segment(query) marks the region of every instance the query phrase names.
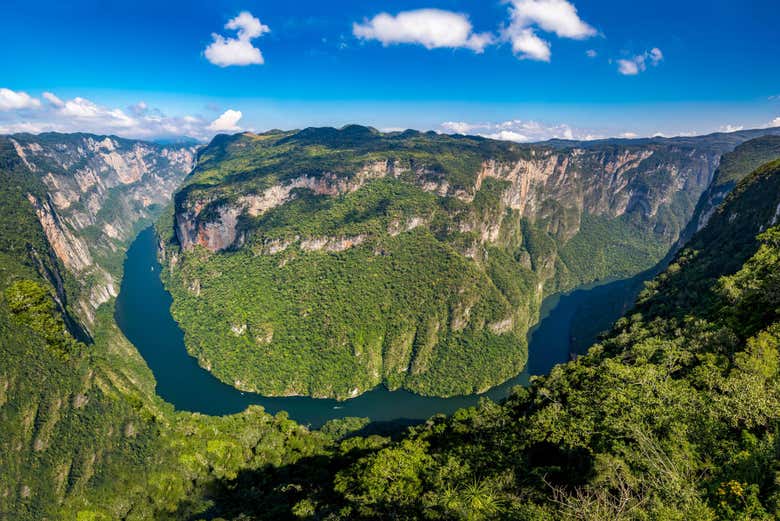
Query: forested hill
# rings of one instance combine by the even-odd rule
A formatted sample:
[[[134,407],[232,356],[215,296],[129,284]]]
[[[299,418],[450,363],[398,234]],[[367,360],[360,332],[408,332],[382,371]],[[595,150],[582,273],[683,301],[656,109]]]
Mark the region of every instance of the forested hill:
[[[753,139],[738,146],[731,152],[724,155],[710,185],[702,196],[686,229],[679,240],[681,245],[687,243],[695,233],[703,228],[728,194],[733,190],[737,183],[763,164],[771,161],[780,158],[780,136],[774,135],[767,135]]]
[[[771,519],[778,516],[776,428],[780,419],[778,378],[780,238],[780,164],[771,162],[740,182],[721,208],[644,295],[637,308],[585,357],[560,367],[500,405],[489,402],[446,418],[434,418],[395,440],[371,434],[364,420],[336,421],[313,433],[280,414],[273,417],[256,407],[235,416],[214,417],[178,412],[154,394],[154,378],[141,357],[114,325],[112,298],[97,307],[90,330],[92,344],[82,343],[67,322],[70,295],[79,295],[85,280],[59,256],[31,199],[49,202],[75,238],[91,228],[72,226],[93,192],[121,194],[125,229],[132,229],[152,208],[130,204],[137,190],[100,190],[118,171],[89,167],[99,177],[91,189],[78,192],[68,207],[45,180],[44,158],[32,159],[39,147],[18,137],[0,140],[0,462],[0,519],[100,521],[166,519],[515,519],[519,520],[556,519]],[[55,171],[54,182],[70,183],[71,170]],[[123,240],[104,237],[91,253]],[[100,213],[99,225],[114,222],[118,215]],[[120,276],[103,260],[110,276]]]
[[[756,133],[724,134],[694,138],[603,141],[595,143],[560,142],[523,145],[469,136],[450,136],[411,131],[386,133],[354,125],[339,129],[325,128],[218,136],[200,154],[195,169],[175,198],[174,216],[160,223],[168,287],[174,298],[173,315],[185,331],[188,350],[219,379],[240,389],[265,394],[349,398],[382,384],[423,394],[447,396],[483,391],[515,375],[526,362],[526,332],[535,323],[543,297],[600,279],[630,277],[655,265],[678,239],[711,180],[722,154]]]
[[[780,421],[780,226],[780,164],[779,160],[762,167],[742,181],[705,228],[646,291],[636,309],[618,322],[613,331],[579,360],[557,368],[499,406],[486,400],[480,407],[459,412],[449,418],[434,418],[398,441],[347,439],[329,460],[307,459],[287,469],[244,474],[238,481],[224,481],[217,490],[217,512],[229,519],[271,519],[269,511],[281,516],[284,502],[303,519],[514,519],[518,520],[775,519],[780,515],[780,462],[776,443]]]
[[[230,418],[213,418],[177,412],[154,394],[155,380],[137,350],[124,338],[113,321],[113,296],[92,301],[90,290],[118,281],[125,244],[142,221],[156,215],[170,196],[174,184],[186,175],[193,151],[104,136],[48,134],[0,137],[0,521],[80,520],[101,521],[182,518],[180,502],[205,511],[201,490],[204,483],[238,474],[238,470],[289,462],[317,451],[326,444],[327,436],[311,433],[281,415],[275,419],[256,408]],[[90,324],[89,334],[78,325],[81,320]]]

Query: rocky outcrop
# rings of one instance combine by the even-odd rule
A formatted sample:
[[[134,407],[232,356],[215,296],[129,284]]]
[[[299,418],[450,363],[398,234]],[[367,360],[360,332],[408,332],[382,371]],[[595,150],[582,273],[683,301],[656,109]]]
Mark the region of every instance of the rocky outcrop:
[[[93,260],[86,243],[75,235],[60,219],[48,200],[40,200],[31,194],[27,194],[27,198],[33,206],[46,236],[56,255],[68,269],[75,273],[81,273],[94,264]]]
[[[9,138],[17,154],[27,168],[40,178],[45,194],[27,194],[27,198],[33,206],[50,245],[57,257],[84,287],[73,303],[80,318],[89,327],[93,324],[95,311],[101,305],[117,295],[120,273],[111,273],[137,229],[137,222],[145,219],[151,221],[168,202],[173,192],[193,167],[196,149],[185,147],[165,147],[150,143],[110,137],[81,134],[43,134],[36,136],[24,134]]]
[[[526,333],[538,317],[539,307],[545,296],[602,278],[633,276],[660,261],[689,220],[702,193],[710,185],[721,155],[739,143],[740,136],[520,145],[477,138],[414,133],[382,134],[374,130],[349,128],[221,136],[206,148],[189,181],[176,196],[174,225],[161,244],[161,257],[168,260],[165,281],[173,296],[173,311],[189,340],[188,349],[225,382],[272,395],[299,394],[345,398],[379,384],[444,396],[484,389],[517,372],[523,363]],[[274,333],[268,343],[256,342],[256,322],[271,323]],[[192,282],[206,272],[212,275],[196,292]]]
[[[221,251],[233,246],[240,246],[240,235],[238,231],[239,218],[243,215],[257,217],[295,198],[295,191],[301,189],[309,190],[317,195],[336,196],[353,192],[364,186],[366,182],[402,172],[390,161],[371,162],[350,178],[341,177],[328,173],[318,177],[302,176],[284,184],[275,185],[258,194],[243,195],[234,202],[221,202],[217,200],[200,199],[177,207],[175,222],[177,237],[181,246],[186,250],[192,249],[195,245],[199,245],[211,251]],[[207,208],[210,215],[204,218],[203,213]]]
[[[577,234],[583,213],[614,218],[630,213],[645,221],[652,227],[661,209],[672,204],[673,200],[683,194],[691,207],[709,184],[719,159],[720,151],[677,146],[615,147],[557,150],[542,146],[531,146],[528,157],[514,161],[486,159],[473,177],[473,185],[466,188],[454,188],[447,176],[421,163],[407,163],[391,159],[368,162],[354,174],[338,176],[327,172],[319,176],[304,175],[281,184],[275,184],[259,193],[225,199],[220,196],[180,201],[176,208],[175,223],[178,242],[185,251],[199,245],[213,252],[241,246],[246,239],[239,230],[241,218],[255,218],[294,199],[298,190],[308,190],[317,195],[335,197],[356,191],[372,180],[390,176],[412,183],[425,191],[471,203],[488,178],[506,182],[501,194],[502,208],[517,211],[520,217],[536,222],[544,222],[548,232],[565,242]],[[485,243],[496,243],[501,233],[500,222],[472,222],[461,223],[461,231],[476,231]],[[673,241],[681,229],[666,230],[666,240]]]

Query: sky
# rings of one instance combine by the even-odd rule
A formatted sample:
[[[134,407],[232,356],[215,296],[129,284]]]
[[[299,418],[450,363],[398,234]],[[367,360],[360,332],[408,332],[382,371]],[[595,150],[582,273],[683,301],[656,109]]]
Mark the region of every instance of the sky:
[[[522,142],[554,138],[588,139],[664,135],[668,137],[780,125],[780,42],[776,27],[780,9],[778,0],[395,0],[302,0],[120,1],[3,0],[0,37],[0,132],[85,131],[148,139],[186,135],[205,141],[217,133],[363,124],[389,131],[409,128],[481,135]]]

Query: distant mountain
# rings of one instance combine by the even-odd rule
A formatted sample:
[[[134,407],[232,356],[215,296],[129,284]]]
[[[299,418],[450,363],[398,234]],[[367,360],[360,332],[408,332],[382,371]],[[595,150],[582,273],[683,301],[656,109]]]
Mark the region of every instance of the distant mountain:
[[[541,301],[546,295],[599,279],[631,276],[657,263],[680,236],[717,168],[721,155],[760,131],[689,138],[560,142],[524,145],[473,137],[409,131],[386,134],[354,124],[341,129],[323,128],[217,137],[200,154],[196,169],[175,197],[174,221],[162,223],[168,286],[174,296],[173,313],[184,329],[189,351],[222,380],[241,389],[272,395],[299,394],[346,399],[380,384],[444,396],[482,391],[509,378],[526,364],[526,331],[535,322]]]
[[[749,141],[739,146],[734,151],[724,155],[711,183],[703,195],[696,209],[689,225],[680,239],[680,244],[684,244],[692,237],[694,233],[704,228],[712,215],[728,194],[732,191],[739,181],[746,177],[761,165],[776,159],[780,158],[780,135],[767,135]]]

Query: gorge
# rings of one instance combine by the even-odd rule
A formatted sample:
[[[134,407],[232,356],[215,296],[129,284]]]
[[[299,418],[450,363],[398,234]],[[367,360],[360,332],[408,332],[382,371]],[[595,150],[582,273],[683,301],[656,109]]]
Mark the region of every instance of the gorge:
[[[630,278],[660,262],[685,232],[701,196],[709,186],[721,157],[752,133],[719,134],[697,138],[550,143],[521,145],[465,136],[447,136],[409,131],[386,134],[356,125],[341,128],[219,136],[200,153],[195,170],[175,196],[174,211],[159,222],[164,282],[173,295],[173,315],[183,328],[188,351],[221,380],[243,391],[267,395],[349,399],[381,385],[425,395],[447,397],[480,393],[519,374],[527,360],[526,333],[536,321],[543,298],[603,279]]]
[[[285,500],[264,491],[250,502],[231,497],[235,479],[286,482],[284,467],[319,476],[324,472],[315,462],[339,466],[345,479],[360,475],[347,447],[360,447],[370,458],[420,453],[419,437],[406,437],[399,448],[369,434],[365,421],[346,417],[358,414],[379,420],[424,419],[437,412],[453,412],[453,417],[428,420],[414,429],[437,452],[453,439],[498,422],[495,430],[474,435],[488,443],[506,444],[495,432],[510,432],[527,422],[514,418],[514,408],[532,408],[525,415],[536,425],[510,444],[541,458],[530,443],[550,418],[568,418],[552,406],[528,406],[525,397],[543,405],[551,384],[579,389],[565,379],[593,363],[604,364],[594,373],[616,378],[624,363],[601,358],[600,347],[580,361],[560,366],[525,390],[508,391],[514,383],[527,383],[519,369],[505,371],[510,381],[487,394],[495,399],[509,395],[505,406],[471,397],[436,398],[379,387],[347,402],[303,397],[259,398],[217,381],[186,354],[181,332],[167,311],[171,301],[161,283],[160,274],[173,291],[173,317],[177,319],[176,270],[213,270],[215,256],[239,255],[243,263],[283,256],[324,259],[382,247],[392,256],[391,244],[421,234],[429,245],[439,241],[456,262],[490,263],[501,251],[479,224],[491,206],[475,206],[479,196],[418,193],[416,181],[373,179],[360,189],[337,197],[343,202],[374,186],[398,195],[399,207],[356,204],[352,214],[327,202],[336,195],[311,195],[311,188],[299,187],[289,192],[290,201],[252,220],[240,197],[254,192],[229,185],[256,182],[253,167],[209,182],[200,170],[188,176],[196,151],[94,135],[15,136],[1,140],[0,173],[4,176],[0,252],[3,293],[0,317],[4,363],[0,371],[0,433],[5,441],[0,476],[0,512],[14,512],[18,519],[62,518],[109,519],[187,518],[218,506],[226,518],[232,510],[254,511],[272,498],[276,509],[316,500],[323,510],[346,499],[323,498],[312,480],[285,490]],[[702,273],[733,274],[759,249],[754,235],[777,222],[776,173],[771,168],[741,182],[756,165],[780,157],[780,140],[764,130],[667,141],[544,144],[549,153],[603,154],[604,148],[653,146],[656,154],[695,148],[726,156],[709,164],[714,170],[687,169],[700,199],[689,193],[679,215],[661,203],[655,215],[678,215],[679,221],[644,214],[654,196],[639,188],[629,205],[640,223],[655,222],[652,247],[627,264],[610,264],[632,250],[631,220],[582,215],[579,222],[549,200],[542,227],[529,220],[517,229],[518,258],[507,259],[507,266],[524,266],[524,248],[531,262],[525,273],[545,285],[537,301],[527,302],[528,324],[542,320],[530,338],[529,372],[542,375],[568,358],[571,344],[581,354],[594,336],[627,310],[643,276],[560,297],[541,298],[611,274],[636,275],[655,264],[694,223],[700,230],[689,244],[704,255],[706,271],[684,251],[649,288],[658,295],[649,311],[668,318],[669,309],[693,309],[689,295],[708,294],[711,277],[684,291],[678,273],[696,279]],[[164,211],[169,195],[184,182],[174,204],[184,206],[191,192],[218,193],[221,198],[199,210],[195,228],[214,238],[229,228],[217,208],[236,203],[243,209],[236,216],[236,242],[217,252],[198,244],[182,251],[174,240],[175,209]],[[602,255],[604,263],[579,272],[566,263],[566,245],[583,238]],[[471,225],[459,242],[446,235],[453,210]],[[362,236],[366,238],[344,250],[345,242],[311,242],[317,238]],[[101,304],[93,288],[119,288],[119,296]],[[190,294],[213,291],[204,277],[183,289]],[[563,268],[547,272],[538,245],[548,245],[549,264]],[[501,272],[470,271],[493,285]],[[488,255],[474,259],[463,254],[480,243]],[[312,215],[335,217],[335,229],[311,220]],[[729,248],[728,263],[711,261],[720,258],[713,244]],[[718,199],[734,185],[738,185],[725,210]],[[300,242],[280,251],[281,241],[298,234]],[[613,388],[615,382],[590,384],[597,393]],[[422,215],[421,210],[433,211],[429,222],[404,219]],[[620,343],[643,329],[621,329]],[[78,342],[66,330],[84,331],[86,344]],[[525,329],[517,332],[514,346],[525,345]],[[241,135],[215,140],[240,143],[248,137]],[[658,172],[651,155],[639,163]],[[558,242],[556,233],[574,234],[568,243]],[[478,139],[476,146],[512,147]],[[562,171],[552,188],[567,186]],[[414,134],[429,147],[436,139]],[[121,258],[140,229],[124,264]],[[673,181],[677,167],[662,172]],[[266,491],[264,484],[239,489]],[[480,192],[496,180],[485,177]],[[91,171],[99,181],[82,182]],[[437,442],[438,428],[450,433]],[[113,239],[105,229],[123,230]],[[290,418],[322,429],[310,430]],[[208,161],[208,152],[200,151],[199,161]],[[245,169],[239,156],[232,165]],[[159,237],[148,226],[155,221]],[[526,366],[524,350],[518,366]]]

